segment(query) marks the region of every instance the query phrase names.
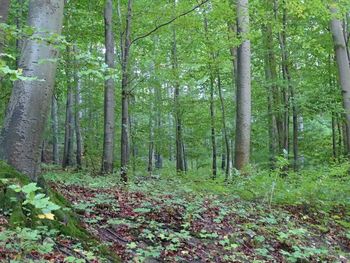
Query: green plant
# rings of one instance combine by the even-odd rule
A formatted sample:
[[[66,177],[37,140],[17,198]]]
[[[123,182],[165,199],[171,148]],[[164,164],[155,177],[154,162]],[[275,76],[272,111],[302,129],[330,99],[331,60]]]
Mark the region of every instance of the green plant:
[[[60,209],[60,206],[56,205],[55,203],[51,202],[49,197],[46,197],[46,195],[42,193],[36,193],[42,188],[38,187],[36,183],[29,183],[29,184],[22,186],[15,184],[9,185],[8,188],[11,189],[17,193],[22,193],[25,195],[25,199],[22,204],[23,206],[30,205],[34,206],[35,208],[40,210],[43,213],[37,216],[40,218],[43,219],[48,219],[53,220],[55,216],[51,213],[54,211]],[[18,200],[14,200],[12,201],[16,201]]]

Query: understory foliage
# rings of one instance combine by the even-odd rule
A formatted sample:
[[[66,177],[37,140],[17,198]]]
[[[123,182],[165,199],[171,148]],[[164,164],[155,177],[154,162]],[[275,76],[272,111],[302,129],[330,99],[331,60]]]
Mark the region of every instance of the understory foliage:
[[[222,179],[212,180],[208,175],[194,174],[179,176],[169,174],[168,171],[157,176],[136,176],[129,185],[122,185],[115,176],[101,177],[90,176],[85,172],[74,173],[51,170],[45,176],[53,188],[64,195],[73,205],[74,209],[80,216],[87,230],[103,242],[109,244],[112,250],[126,262],[142,262],[159,259],[168,262],[202,260],[222,262],[343,262],[349,257],[350,233],[350,225],[348,165],[344,164],[328,168],[307,171],[303,174],[290,174],[282,176],[278,173],[269,173],[256,171],[252,175],[240,179],[234,178],[226,183]]]

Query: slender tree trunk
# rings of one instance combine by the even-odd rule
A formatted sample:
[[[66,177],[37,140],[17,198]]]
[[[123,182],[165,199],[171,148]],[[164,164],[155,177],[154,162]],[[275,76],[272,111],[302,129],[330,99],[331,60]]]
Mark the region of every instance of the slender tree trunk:
[[[157,169],[161,169],[163,165],[163,162],[161,153],[161,149],[160,144],[158,139],[155,148],[155,168]],[[157,133],[158,135],[161,128],[161,113],[159,107],[157,107],[157,121],[156,119],[157,125]],[[161,101],[157,99],[159,102]]]
[[[53,94],[52,98],[51,109],[51,115],[52,135],[52,143],[53,163],[57,165],[59,164],[59,157],[58,138],[58,109],[57,100],[55,96]]]
[[[275,168],[276,155],[277,151],[277,125],[276,118],[274,110],[274,93],[278,92],[275,84],[277,79],[276,69],[275,58],[273,50],[273,44],[272,29],[270,23],[265,27],[263,27],[263,31],[266,32],[265,44],[268,52],[266,52],[264,64],[265,72],[265,76],[267,83],[267,89],[268,115],[269,137],[269,158],[271,170]]]
[[[113,172],[114,152],[115,123],[115,86],[113,77],[109,77],[105,82],[104,103],[104,130],[103,151],[103,155],[101,169],[102,174],[111,173]],[[113,4],[112,0],[106,0],[105,5],[104,13],[105,29],[105,63],[107,64],[109,71],[107,74],[111,74],[111,73],[115,68],[115,48],[113,26]]]
[[[299,165],[298,161],[299,159],[298,153],[299,149],[299,144],[298,140],[299,132],[298,118],[297,107],[296,105],[294,88],[295,87],[291,86],[290,89],[292,101],[292,108],[293,128],[293,169],[294,171],[298,171]]]
[[[73,70],[70,59],[71,59],[71,49],[67,46],[67,57],[66,61],[67,63],[66,67],[67,87],[66,111],[65,127],[64,149],[62,161],[62,167],[65,168],[68,166],[72,166],[73,164],[74,139],[74,127],[75,129],[74,118],[73,108],[74,100],[74,92],[72,86],[72,80],[71,71]]]
[[[221,162],[221,170],[224,171],[225,171],[226,165],[226,152],[224,139],[223,132],[222,130],[222,145],[221,149],[222,147]]]
[[[332,111],[332,119],[331,117],[332,125],[332,151],[334,160],[338,159],[337,158],[337,148],[336,127],[336,120],[335,115]]]
[[[180,89],[178,81],[179,72],[178,72],[177,47],[177,43],[176,30],[174,26],[173,28],[173,32],[172,55],[172,67],[174,74],[175,79],[174,90],[175,117],[176,135],[175,133],[176,139],[175,137],[176,145],[176,171],[179,172],[185,172],[184,149],[182,137],[182,125],[180,105],[179,96],[180,98]],[[174,8],[176,4],[176,0],[175,0],[174,4]]]
[[[0,0],[0,23],[4,23],[7,21],[9,13],[10,0]],[[5,43],[4,42],[4,31],[3,33],[0,29],[0,54],[3,49]]]
[[[75,105],[75,118],[74,116],[75,124],[76,146],[76,155],[77,169],[81,169],[82,167],[83,145],[81,132],[80,121],[80,113],[81,115],[80,106],[80,102],[81,98],[80,97],[81,83],[81,79],[77,79],[76,72],[75,74],[76,82],[75,99],[74,101]]]
[[[42,142],[47,117],[49,112],[49,108],[53,91],[57,63],[51,60],[58,58],[58,52],[55,48],[44,41],[37,42],[33,38],[27,39],[21,54],[20,66],[23,70],[22,74],[26,77],[37,77],[38,80],[25,81],[19,80],[15,82],[0,138],[0,158],[6,161],[18,170],[29,176],[32,180],[36,180],[39,169],[38,163],[40,156],[40,146]],[[53,0],[49,2],[45,0],[30,0],[29,5],[28,26],[35,28],[34,36],[39,38],[47,36],[41,29],[45,28],[45,32],[49,32],[60,34],[62,26],[64,0]],[[39,62],[49,58],[49,62],[43,63]]]
[[[237,55],[238,63],[237,73],[238,78],[237,89],[237,110],[236,127],[235,150],[235,168],[240,170],[249,163],[250,157],[250,144],[251,122],[251,61],[250,40],[247,39],[249,31],[249,15],[248,0],[237,0],[237,7],[238,33],[243,40],[238,49]]]
[[[210,80],[210,109],[211,129],[211,134],[212,154],[212,177],[215,178],[216,178],[217,174],[217,153],[216,144],[215,125],[215,118],[214,99],[214,82],[212,74],[211,73]]]
[[[182,150],[183,160],[184,172],[187,172],[188,170],[188,164],[186,156],[186,152],[185,145],[182,139]]]
[[[217,173],[217,154],[215,124],[215,114],[214,93],[214,80],[213,71],[214,73],[213,65],[215,58],[215,57],[213,53],[208,34],[208,21],[205,13],[204,16],[204,26],[206,39],[210,49],[210,54],[208,66],[210,78],[210,111],[211,129],[211,133],[212,155],[212,177],[216,179]]]
[[[0,23],[5,23],[7,21],[9,13],[10,0],[0,0]]]
[[[131,40],[131,32],[132,14],[132,10],[133,0],[128,0],[128,7],[127,16],[126,20],[125,37],[122,49],[122,110],[122,114],[121,141],[121,177],[124,182],[127,182],[128,178],[129,149],[129,133],[128,129],[129,121],[129,102],[128,100],[129,92],[128,88],[129,84],[129,60]]]
[[[226,112],[225,107],[224,98],[222,90],[221,80],[220,73],[218,73],[218,87],[219,95],[221,106],[222,119],[223,131],[223,135],[225,150],[226,154],[225,155],[226,162],[225,169],[225,173],[226,179],[227,181],[229,176],[230,170],[230,145],[228,133],[226,123]]]
[[[150,114],[149,123],[149,147],[148,156],[148,169],[147,169],[150,174],[152,174],[153,170],[153,165],[154,147],[154,137],[152,123],[152,114]]]
[[[23,0],[17,0],[18,4],[19,8],[18,6],[16,17],[16,25],[18,31],[22,30],[23,26],[23,21],[22,23],[23,17]],[[22,48],[23,42],[21,38],[22,37],[18,37],[17,39],[16,37],[16,49],[18,53],[19,55],[20,53]],[[19,56],[20,55],[16,56],[16,64],[18,68],[19,66]]]
[[[342,156],[343,152],[342,151],[342,127],[339,116],[337,119],[337,123],[338,137],[338,156]]]
[[[349,56],[348,58],[346,43],[344,37],[342,25],[341,21],[335,17],[338,13],[338,10],[335,8],[331,8],[331,12],[334,17],[332,19],[330,24],[330,28],[333,36],[334,48],[335,50],[336,60],[338,68],[339,80],[342,91],[343,100],[343,104],[345,111],[346,129],[346,133],[344,133],[344,139],[346,139],[346,155],[349,156],[350,142],[350,135],[349,131],[350,127],[350,73]]]

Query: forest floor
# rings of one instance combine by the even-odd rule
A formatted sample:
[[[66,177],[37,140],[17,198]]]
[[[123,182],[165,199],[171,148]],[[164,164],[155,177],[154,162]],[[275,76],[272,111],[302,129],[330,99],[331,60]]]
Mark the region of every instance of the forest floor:
[[[181,185],[181,181],[174,178],[143,178],[127,186],[122,186],[112,178],[87,177],[86,175],[74,176],[68,173],[55,172],[47,176],[51,186],[66,197],[72,204],[81,219],[83,226],[102,243],[107,245],[126,262],[350,262],[350,212],[342,206],[337,206],[325,211],[304,205],[279,205],[258,201],[245,201],[225,193],[217,194],[207,191],[197,191]],[[40,240],[55,243],[55,251],[48,253],[32,253],[31,259],[38,258],[61,262],[104,262],[103,258],[96,257],[79,246],[79,242],[68,237],[49,239],[43,233]],[[0,215],[0,233],[6,230],[6,215]],[[0,246],[0,262],[9,250]]]

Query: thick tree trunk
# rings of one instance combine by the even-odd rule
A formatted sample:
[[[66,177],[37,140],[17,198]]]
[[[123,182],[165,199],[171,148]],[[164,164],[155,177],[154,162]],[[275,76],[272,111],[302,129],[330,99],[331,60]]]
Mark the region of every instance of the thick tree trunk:
[[[114,80],[112,76],[105,81],[104,104],[104,130],[103,153],[101,171],[103,173],[113,173],[114,151],[115,124],[115,90]],[[115,50],[113,27],[113,4],[112,0],[106,0],[104,13],[105,29],[105,62],[107,65],[109,70],[114,70],[115,66]],[[110,72],[106,74],[110,74]]]
[[[240,170],[249,163],[250,157],[250,144],[251,122],[251,61],[250,40],[248,39],[249,29],[249,15],[248,0],[237,0],[237,7],[238,31],[239,36],[243,39],[241,44],[238,49],[237,56],[238,62],[237,75],[238,79],[237,88],[237,110],[236,127],[235,150],[235,168]]]
[[[58,109],[57,100],[55,96],[53,94],[52,98],[51,109],[51,117],[52,137],[52,149],[53,159],[53,163],[57,165],[59,164],[59,157],[58,138]]]
[[[67,57],[66,61],[67,63],[66,67],[67,87],[66,109],[65,130],[64,145],[64,149],[62,161],[62,167],[65,168],[73,165],[74,139],[74,130],[75,126],[74,121],[73,105],[74,101],[74,94],[72,86],[72,80],[71,71],[73,70],[70,59],[71,55],[71,51],[69,47],[67,47]]]
[[[121,177],[124,182],[127,182],[128,178],[127,171],[128,173],[129,155],[129,133],[128,129],[129,123],[129,100],[128,102],[129,92],[128,88],[129,84],[129,60],[131,41],[131,32],[132,14],[132,10],[133,0],[128,0],[128,8],[126,21],[125,36],[124,42],[122,48],[122,104],[121,137]]]
[[[28,175],[35,181],[39,168],[38,163],[40,156],[40,147],[47,118],[52,95],[57,63],[51,60],[58,58],[58,52],[54,47],[43,41],[38,42],[32,38],[26,40],[21,54],[20,65],[23,70],[24,77],[35,77],[39,80],[19,80],[15,82],[7,112],[0,140],[0,158],[6,161],[18,170]],[[64,0],[53,0],[49,2],[45,0],[31,0],[29,3],[28,26],[35,28],[35,34],[39,39],[46,36],[48,32],[60,34],[62,26]],[[50,60],[45,63],[38,63],[46,59]]]
[[[342,23],[340,20],[335,17],[338,13],[337,8],[331,8],[331,12],[334,17],[331,21],[330,28],[332,33],[337,64],[338,68],[339,80],[342,91],[343,101],[343,105],[345,110],[346,130],[345,128],[346,133],[344,133],[344,141],[346,138],[346,155],[349,155],[350,143],[350,82],[350,70],[349,59],[345,40],[343,32]]]

